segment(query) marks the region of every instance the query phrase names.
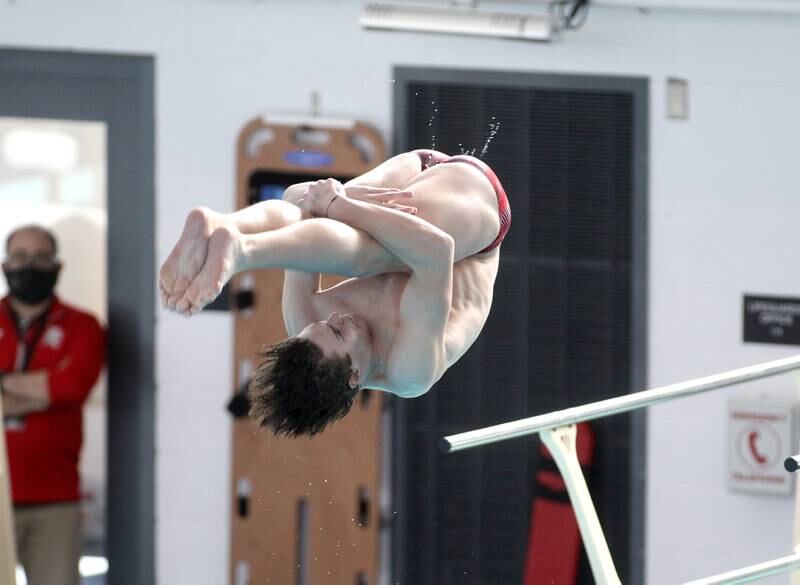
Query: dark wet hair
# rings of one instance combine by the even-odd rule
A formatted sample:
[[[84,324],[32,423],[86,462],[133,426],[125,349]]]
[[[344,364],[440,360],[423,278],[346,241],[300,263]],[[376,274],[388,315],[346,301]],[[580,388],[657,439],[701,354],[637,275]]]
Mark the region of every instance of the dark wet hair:
[[[307,339],[293,337],[274,345],[266,347],[260,354],[264,359],[252,377],[249,387],[251,404],[250,415],[259,425],[270,430],[276,435],[292,437],[317,434],[330,424],[343,417],[349,412],[359,389],[350,388],[351,358],[326,358],[319,347]]]
[[[54,233],[41,225],[33,224],[19,226],[9,233],[6,239],[6,253],[8,250],[12,240],[17,234],[28,231],[32,231],[37,232],[47,238],[52,250],[53,256],[56,256],[58,252],[58,245]]]

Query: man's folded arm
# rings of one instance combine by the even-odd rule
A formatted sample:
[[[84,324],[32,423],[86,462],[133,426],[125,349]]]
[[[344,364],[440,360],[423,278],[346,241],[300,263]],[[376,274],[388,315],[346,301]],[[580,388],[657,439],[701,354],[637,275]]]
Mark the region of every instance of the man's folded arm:
[[[329,207],[329,217],[366,232],[412,270],[426,268],[432,264],[438,264],[439,259],[437,255],[445,254],[445,245],[448,239],[452,244],[452,237],[434,225],[414,215],[340,196]]]

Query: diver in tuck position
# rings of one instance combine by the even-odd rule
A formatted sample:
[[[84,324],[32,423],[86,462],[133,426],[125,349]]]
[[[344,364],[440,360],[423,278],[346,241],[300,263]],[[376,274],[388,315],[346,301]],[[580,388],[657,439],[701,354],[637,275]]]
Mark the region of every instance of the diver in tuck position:
[[[360,388],[383,390],[407,398],[423,395],[467,350],[477,338],[489,315],[501,244],[512,218],[506,194],[493,171],[479,159],[464,155],[450,157],[437,151],[421,150],[400,154],[346,184],[330,179],[289,186],[282,201],[266,201],[231,214],[220,214],[201,208],[190,212],[181,237],[160,271],[161,298],[167,308],[186,315],[195,314],[215,298],[234,273],[261,268],[284,268],[283,315],[289,338],[262,351],[264,359],[250,382],[251,416],[275,433],[291,436],[315,434],[348,412]],[[320,290],[320,272],[352,277],[326,290]]]

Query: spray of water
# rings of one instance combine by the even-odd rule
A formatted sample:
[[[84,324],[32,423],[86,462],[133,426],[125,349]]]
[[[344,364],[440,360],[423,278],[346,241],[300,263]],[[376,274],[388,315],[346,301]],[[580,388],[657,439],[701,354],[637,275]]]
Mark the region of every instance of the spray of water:
[[[492,141],[498,134],[501,124],[493,115],[488,125],[489,130],[485,141],[478,157],[483,158],[486,154]],[[432,101],[433,113],[430,118],[428,124],[428,129],[431,134],[432,150],[436,150],[436,136],[433,132],[433,125],[438,113],[438,107],[435,101]],[[459,142],[458,147],[461,155],[465,155],[476,156],[477,147],[468,150]],[[425,163],[425,167],[429,166],[432,159],[432,154],[428,156]]]
[[[434,112],[429,121],[428,126],[429,129],[432,129],[432,126],[438,112],[438,107],[434,101],[432,101],[431,104],[434,107],[433,112]],[[436,147],[436,138],[435,134],[432,134],[432,145],[431,147],[434,151]]]
[[[433,107],[433,113],[429,120],[428,127],[431,133],[431,137],[432,143],[431,149],[435,151],[436,145],[436,137],[433,133],[432,126],[438,112],[438,107],[435,101],[432,101],[431,104]],[[426,169],[430,164],[433,155],[430,153],[425,163]]]
[[[493,115],[492,120],[494,121],[489,123],[489,133],[486,140],[481,152],[480,158],[483,158],[488,150],[489,145],[494,138],[498,132],[500,127],[500,122],[494,122],[495,118]]]
[[[489,124],[489,131],[481,151],[477,158],[483,158],[487,153],[490,144],[497,134],[500,128],[500,122],[495,122],[496,119],[493,115],[492,120]],[[467,150],[460,144],[459,145],[462,154],[476,157],[477,147]]]

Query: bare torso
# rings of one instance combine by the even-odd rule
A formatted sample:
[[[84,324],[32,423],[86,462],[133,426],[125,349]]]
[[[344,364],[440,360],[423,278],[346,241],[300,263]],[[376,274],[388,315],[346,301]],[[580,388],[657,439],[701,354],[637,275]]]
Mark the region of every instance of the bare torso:
[[[445,341],[448,368],[455,363],[476,340],[488,317],[492,302],[493,288],[499,262],[499,254],[496,250],[487,254],[464,259],[454,265],[452,299]],[[370,277],[349,279],[316,295],[314,301],[319,320],[332,312],[355,313],[365,318],[383,347],[392,347],[397,330],[400,299],[410,276],[403,273],[390,273]]]
[[[414,192],[412,203],[418,210],[417,215],[450,234],[455,241],[452,300],[445,337],[445,346],[448,368],[457,361],[476,340],[487,319],[492,303],[493,287],[499,264],[499,248],[488,252],[477,254],[496,238],[499,228],[497,196],[487,178],[477,169],[467,163],[448,163],[435,166],[419,174],[403,187]],[[367,277],[349,279],[316,295],[313,301],[317,318],[322,319],[332,312],[355,313],[365,318],[383,347],[392,347],[397,330],[400,300],[409,278],[408,274],[396,272]]]

